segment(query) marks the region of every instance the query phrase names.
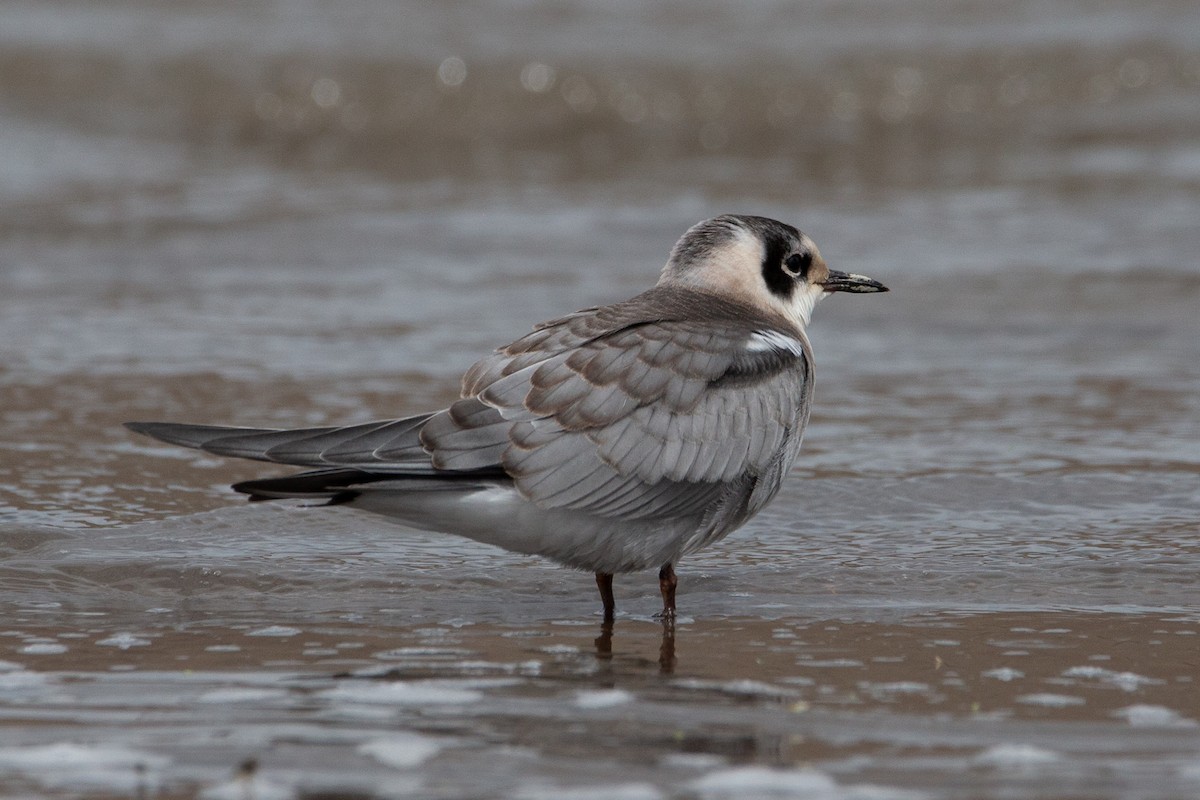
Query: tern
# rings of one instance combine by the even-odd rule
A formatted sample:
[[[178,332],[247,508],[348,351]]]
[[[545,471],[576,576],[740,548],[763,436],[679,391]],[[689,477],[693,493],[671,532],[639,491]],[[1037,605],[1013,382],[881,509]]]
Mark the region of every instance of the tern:
[[[290,476],[252,480],[232,486],[252,499],[309,498],[375,513],[414,528],[450,533],[595,573],[606,622],[614,617],[613,575],[658,567],[664,618],[674,619],[678,559],[722,539],[765,507],[777,493],[796,457],[811,410],[814,360],[806,329],[815,305],[829,293],[885,293],[885,285],[864,276],[829,269],[811,238],[788,224],[758,216],[723,215],[695,224],[675,245],[655,287],[621,303],[585,309],[535,326],[532,332],[475,363],[462,378],[461,398],[443,410],[341,427],[267,429],[156,422],[127,422],[128,428],[156,439],[216,454],[313,468]]]

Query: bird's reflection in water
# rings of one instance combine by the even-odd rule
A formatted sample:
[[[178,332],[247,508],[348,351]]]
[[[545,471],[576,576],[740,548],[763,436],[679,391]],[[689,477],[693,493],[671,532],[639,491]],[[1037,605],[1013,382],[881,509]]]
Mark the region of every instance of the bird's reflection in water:
[[[659,657],[660,673],[667,675],[673,674],[676,664],[675,641],[675,622],[673,618],[662,620],[662,634]]]
[[[597,659],[601,661],[612,661],[612,642],[614,626],[614,621],[606,618],[602,624],[600,634],[594,641],[596,651]]]
[[[658,663],[660,673],[666,675],[673,674],[676,664],[675,639],[675,620],[670,618],[664,618],[662,622],[662,633],[660,643]],[[594,641],[597,660],[604,662],[612,662],[613,656],[614,620],[607,619],[602,623],[600,634]]]

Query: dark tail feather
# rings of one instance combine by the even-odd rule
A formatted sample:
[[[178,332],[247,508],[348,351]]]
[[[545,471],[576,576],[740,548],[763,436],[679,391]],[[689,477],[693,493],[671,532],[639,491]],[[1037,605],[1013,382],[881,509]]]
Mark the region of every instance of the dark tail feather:
[[[328,506],[348,502],[366,491],[381,490],[462,491],[486,486],[486,481],[509,480],[508,476],[498,467],[462,472],[425,472],[413,474],[374,472],[355,469],[331,469],[306,472],[276,478],[256,479],[233,484],[233,490],[249,495],[249,501],[260,501],[291,498],[323,499]]]
[[[251,502],[290,498],[324,499],[328,505],[344,503],[355,497],[360,493],[348,487],[380,480],[385,477],[358,470],[346,469],[333,469],[301,473],[277,478],[256,479],[237,483],[232,486],[234,490],[248,495]]]

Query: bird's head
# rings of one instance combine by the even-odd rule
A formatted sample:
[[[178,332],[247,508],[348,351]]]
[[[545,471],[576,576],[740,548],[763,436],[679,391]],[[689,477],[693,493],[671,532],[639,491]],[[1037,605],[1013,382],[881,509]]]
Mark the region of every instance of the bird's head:
[[[812,239],[792,226],[764,217],[736,215],[723,215],[695,224],[676,244],[658,282],[660,286],[671,285],[708,291],[783,315],[801,328],[808,325],[815,304],[827,294],[838,291],[864,293],[888,291],[886,287],[870,278],[829,269]]]

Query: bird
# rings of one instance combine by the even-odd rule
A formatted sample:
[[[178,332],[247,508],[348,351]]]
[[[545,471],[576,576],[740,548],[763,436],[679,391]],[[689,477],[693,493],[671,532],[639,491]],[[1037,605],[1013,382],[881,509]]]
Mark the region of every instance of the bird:
[[[234,427],[166,422],[128,422],[126,427],[161,441],[216,454],[309,468],[289,476],[247,480],[231,487],[255,500],[305,498],[382,515],[412,528],[460,535],[518,553],[538,555],[577,570],[594,573],[606,623],[615,618],[614,575],[658,568],[663,619],[675,620],[677,578],[673,567],[681,558],[721,539],[763,509],[776,496],[798,453],[812,404],[814,358],[806,330],[816,303],[832,293],[886,293],[885,285],[868,277],[829,269],[812,238],[788,224],[760,216],[725,214],[692,225],[672,248],[655,286],[623,302],[588,308],[536,325],[530,333],[478,360],[462,377],[460,398],[442,410],[345,426],[290,429]]]

